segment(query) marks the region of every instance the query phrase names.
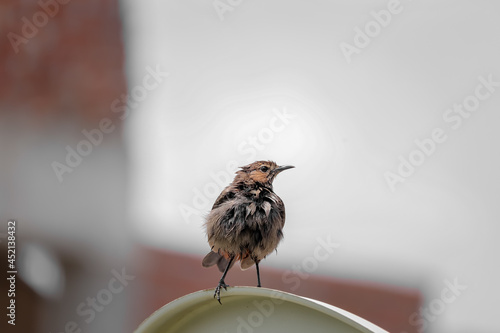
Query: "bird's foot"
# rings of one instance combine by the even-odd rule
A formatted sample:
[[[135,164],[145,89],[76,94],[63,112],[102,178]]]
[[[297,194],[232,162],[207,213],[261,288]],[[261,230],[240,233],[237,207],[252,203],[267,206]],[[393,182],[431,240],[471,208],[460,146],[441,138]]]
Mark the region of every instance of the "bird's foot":
[[[221,304],[222,304],[220,300],[220,294],[221,288],[225,288],[223,289],[227,291],[227,287],[229,287],[229,285],[225,284],[226,283],[222,280],[220,280],[216,288],[215,287],[214,298],[217,298],[217,301]]]

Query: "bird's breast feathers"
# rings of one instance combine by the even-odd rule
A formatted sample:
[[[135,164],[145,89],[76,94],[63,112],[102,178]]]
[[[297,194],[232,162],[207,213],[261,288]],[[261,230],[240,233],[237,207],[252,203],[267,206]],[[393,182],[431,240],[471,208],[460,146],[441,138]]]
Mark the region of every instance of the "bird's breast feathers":
[[[207,219],[207,234],[222,237],[234,236],[246,229],[260,230],[265,233],[273,229],[277,228],[281,229],[284,224],[285,215],[283,201],[276,195],[272,193],[261,200],[255,200],[242,196],[237,196],[224,202],[211,211]]]

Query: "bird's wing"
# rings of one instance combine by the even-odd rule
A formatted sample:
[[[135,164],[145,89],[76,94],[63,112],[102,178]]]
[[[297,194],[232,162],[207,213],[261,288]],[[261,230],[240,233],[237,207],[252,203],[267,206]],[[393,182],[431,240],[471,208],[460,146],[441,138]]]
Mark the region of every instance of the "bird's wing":
[[[216,200],[213,206],[212,205],[212,210],[218,207],[225,202],[235,197],[235,193],[232,187],[231,186],[227,186],[220,194]]]
[[[216,252],[210,251],[204,258],[202,262],[202,266],[204,267],[208,267],[212,266],[216,264],[217,265],[220,272],[224,272],[229,262],[229,259],[222,255]],[[235,261],[234,260],[231,264],[230,268],[234,265]]]
[[[285,207],[283,202],[282,205],[280,207],[280,214],[282,217],[281,223],[281,227],[283,228],[285,224],[286,215],[285,212]]]
[[[272,204],[272,206],[276,209],[271,213],[276,213],[279,215],[275,217],[276,219],[281,221],[281,228],[283,228],[285,224],[285,220],[286,216],[285,211],[285,207],[283,202],[280,197],[273,192],[268,196],[268,197]]]
[[[209,267],[215,265],[220,260],[221,256],[220,254],[216,252],[210,251],[204,258],[202,261],[202,266],[205,267]]]

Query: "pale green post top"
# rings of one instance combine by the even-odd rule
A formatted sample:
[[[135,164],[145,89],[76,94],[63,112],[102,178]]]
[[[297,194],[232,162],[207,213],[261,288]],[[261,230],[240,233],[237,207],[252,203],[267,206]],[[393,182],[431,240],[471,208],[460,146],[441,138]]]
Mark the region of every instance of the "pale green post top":
[[[135,333],[178,333],[182,332],[197,333],[249,333],[272,332],[302,333],[306,332],[351,333],[388,333],[387,331],[366,320],[344,310],[319,301],[272,289],[251,287],[230,287],[221,291],[221,305],[213,297],[213,289],[200,291],[184,296],[167,304],[155,312],[138,327]]]

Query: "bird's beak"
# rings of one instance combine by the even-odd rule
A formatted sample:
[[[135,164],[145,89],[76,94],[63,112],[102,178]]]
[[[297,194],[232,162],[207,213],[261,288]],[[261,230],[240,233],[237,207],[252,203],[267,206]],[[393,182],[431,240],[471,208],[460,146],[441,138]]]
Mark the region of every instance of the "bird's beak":
[[[281,166],[277,167],[277,168],[273,170],[273,174],[277,175],[279,173],[285,170],[290,169],[295,167],[293,166]]]

